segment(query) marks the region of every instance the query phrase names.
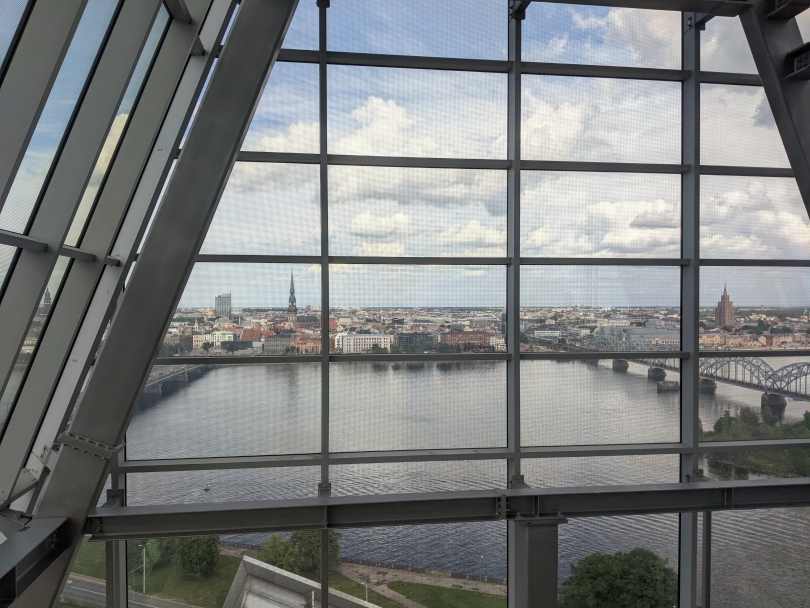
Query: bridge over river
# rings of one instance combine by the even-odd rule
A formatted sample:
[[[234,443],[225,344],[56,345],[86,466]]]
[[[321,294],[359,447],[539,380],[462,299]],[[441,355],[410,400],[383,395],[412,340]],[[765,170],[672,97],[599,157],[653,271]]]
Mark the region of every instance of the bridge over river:
[[[733,351],[724,351],[721,356],[704,356],[700,358],[699,371],[701,379],[701,390],[705,392],[713,392],[715,386],[712,381],[763,391],[762,405],[767,405],[777,413],[784,410],[787,398],[810,400],[810,363],[793,363],[775,369],[764,358],[747,356],[734,356]],[[602,336],[589,336],[569,347],[573,350],[595,352],[627,352],[654,351],[659,354],[668,351],[678,351],[680,347],[676,344],[655,344],[645,341],[620,341],[614,338]],[[635,360],[650,367],[649,377],[663,381],[666,375],[665,370],[680,371],[680,360],[659,356],[655,358]],[[613,359],[622,363],[613,367],[618,370],[627,369],[625,360]]]

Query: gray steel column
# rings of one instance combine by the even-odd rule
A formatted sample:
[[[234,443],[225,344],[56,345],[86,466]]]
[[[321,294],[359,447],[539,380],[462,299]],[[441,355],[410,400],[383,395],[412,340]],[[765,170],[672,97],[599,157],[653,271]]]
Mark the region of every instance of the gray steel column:
[[[524,485],[521,472],[520,435],[520,208],[520,173],[521,73],[521,31],[522,21],[525,17],[525,3],[511,2],[510,7],[508,39],[508,58],[511,64],[508,76],[508,101],[507,152],[511,165],[507,172],[507,256],[512,259],[507,267],[506,298],[506,331],[507,349],[511,357],[507,362],[507,447],[510,453],[507,463],[507,487],[520,487]],[[526,584],[526,572],[520,532],[511,520],[507,525],[507,559],[508,603],[510,608],[524,607],[522,590]]]
[[[52,311],[48,326],[12,413],[6,424],[7,432],[0,443],[0,492],[0,507],[9,496],[34,442],[34,438],[67,360],[72,344],[105,266],[104,260],[109,253],[176,88],[187,62],[188,56],[200,29],[200,24],[210,4],[210,0],[189,0],[195,23],[189,24],[173,21],[156,56],[155,62],[145,83],[138,103],[109,172],[82,243],[82,249],[94,255],[95,261],[77,261],[72,265],[61,291],[58,304]],[[35,455],[47,455],[52,437],[36,448]],[[38,475],[37,467],[32,467],[32,473]],[[74,356],[74,365],[80,360]]]
[[[330,5],[330,0],[317,0],[319,12],[319,158],[321,241],[321,298],[322,338],[321,379],[321,476],[318,491],[318,496],[331,496],[331,488],[329,468],[330,434],[330,365],[329,361],[330,345],[329,318],[330,307],[329,288],[329,247],[327,133],[327,12]],[[321,530],[321,606],[329,606],[329,552],[328,548],[329,534],[328,527]]]
[[[566,522],[563,517],[511,522],[515,525],[515,555],[517,559],[516,574],[519,582],[510,593],[509,603],[520,608],[556,608],[558,604],[558,525]]]
[[[127,608],[127,587],[128,579],[126,541],[106,541],[106,599],[108,608]],[[126,476],[119,467],[124,462],[124,454],[122,450],[110,464],[111,487],[113,492],[121,495],[121,505],[126,506]]]
[[[0,147],[0,210],[2,208],[58,73],[84,10],[87,0],[38,0],[33,7],[0,87],[0,139],[4,143]]]
[[[690,168],[682,177],[682,257],[690,262],[682,268],[681,333],[682,349],[690,357],[681,361],[681,442],[689,450],[681,455],[681,482],[691,481],[698,462],[699,394],[699,262],[700,217],[699,213],[700,179],[700,28],[697,24],[697,14],[683,13],[683,26],[682,67],[688,74],[682,89],[682,162]],[[680,515],[679,594],[681,608],[694,607],[696,599],[697,553],[697,514],[684,512]]]
[[[711,602],[711,564],[712,522],[712,511],[703,512],[702,562],[702,597],[701,608],[710,608]]]
[[[135,402],[187,280],[233,166],[297,4],[297,0],[244,0],[210,81],[151,228],[92,373],[76,408],[70,432],[113,447],[123,439]],[[84,522],[102,488],[108,462],[83,451],[64,447],[60,452],[36,514],[37,518],[56,511],[71,521],[74,546],[44,574],[35,591],[14,605],[37,607],[52,605],[61,589],[80,540]]]
[[[0,333],[3,337],[0,347],[0,393],[4,389],[57,259],[59,252],[100,153],[134,69],[161,4],[160,0],[125,0],[106,44],[58,160],[34,219],[29,236],[48,245],[45,252],[22,250],[7,285],[0,307]]]
[[[802,80],[787,81],[785,77],[794,70],[786,60],[787,54],[804,44],[795,18],[786,20],[768,20],[765,15],[772,9],[773,1],[753,0],[753,7],[743,12],[740,16],[765,92],[806,207],[810,210],[810,114],[807,109],[810,96],[810,82]]]

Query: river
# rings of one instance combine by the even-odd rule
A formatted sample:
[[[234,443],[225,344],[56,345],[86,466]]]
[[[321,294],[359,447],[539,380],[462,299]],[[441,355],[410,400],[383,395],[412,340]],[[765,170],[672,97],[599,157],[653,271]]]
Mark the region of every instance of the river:
[[[320,451],[320,367],[316,363],[219,367],[136,410],[127,435],[128,459],[235,456],[310,453]],[[504,362],[409,364],[337,363],[330,370],[330,440],[332,452],[505,446],[506,438],[506,367]],[[582,362],[522,361],[521,434],[523,445],[549,445],[678,441],[679,394],[657,392],[656,383],[646,378],[646,367],[632,363],[626,374],[613,371],[608,360],[596,365]],[[810,560],[805,543],[810,534],[810,509],[784,509],[715,514],[713,522],[712,606],[810,607]],[[502,578],[506,576],[506,525],[502,522],[344,530],[341,553],[347,557]],[[128,504],[202,502],[316,496],[320,468],[307,467],[135,474],[128,477]],[[332,466],[331,475],[333,495],[499,488],[505,485],[506,462],[480,461]],[[675,515],[578,519],[560,527],[560,579],[569,577],[571,564],[595,551],[614,553],[640,547],[651,549],[677,567],[678,521]],[[523,465],[526,482],[533,486],[602,485],[678,481],[677,455],[555,459],[525,459]],[[701,395],[700,416],[707,430],[727,408],[734,413],[744,406],[759,408],[760,392],[718,383],[716,395]],[[807,402],[789,400],[785,416],[795,420],[807,409]],[[245,535],[231,539],[259,544],[266,535]],[[668,379],[679,380],[678,373],[668,372]],[[777,367],[793,360],[772,361]]]

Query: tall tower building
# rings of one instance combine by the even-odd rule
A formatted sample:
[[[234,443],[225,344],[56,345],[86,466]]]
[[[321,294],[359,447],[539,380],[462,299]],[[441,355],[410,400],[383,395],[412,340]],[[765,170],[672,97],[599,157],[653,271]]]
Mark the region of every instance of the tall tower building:
[[[290,323],[295,323],[297,320],[297,309],[293,275],[291,270],[290,294],[289,297],[289,305],[287,309],[287,321]]]
[[[42,314],[49,314],[52,304],[51,294],[46,286],[44,294],[42,309]]]
[[[215,301],[215,314],[217,319],[222,318],[226,318],[230,319],[231,315],[231,293],[216,296]]]
[[[728,326],[733,328],[736,324],[735,309],[732,302],[731,303],[725,284],[724,286],[724,290],[722,294],[715,311],[715,325],[719,328]]]

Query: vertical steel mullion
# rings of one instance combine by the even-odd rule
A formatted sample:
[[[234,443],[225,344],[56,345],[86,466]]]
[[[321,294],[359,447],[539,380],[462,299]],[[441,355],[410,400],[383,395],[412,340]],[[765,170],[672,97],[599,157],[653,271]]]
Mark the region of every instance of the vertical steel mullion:
[[[701,608],[710,608],[711,602],[711,561],[712,525],[712,511],[703,512],[702,575],[702,595]]]
[[[107,604],[108,608],[127,608],[127,578],[126,541],[107,541],[106,546],[106,584]],[[111,489],[126,491],[126,474],[121,471],[120,466],[126,458],[122,449],[111,461],[110,469],[111,481]],[[126,505],[125,497],[122,503],[122,507]]]
[[[699,394],[699,258],[700,219],[699,210],[700,188],[700,30],[695,13],[682,13],[683,36],[682,53],[682,68],[689,75],[682,85],[682,162],[690,168],[682,177],[682,257],[690,261],[682,268],[681,315],[682,350],[688,353],[689,357],[681,361],[681,441],[688,450],[681,457],[680,481],[685,482],[693,481],[698,462]],[[696,602],[697,574],[697,513],[681,513],[680,518],[679,543],[679,604],[681,608],[694,607]]]
[[[511,64],[508,78],[507,155],[512,164],[507,171],[507,256],[511,259],[507,269],[506,294],[506,333],[507,351],[511,356],[507,363],[507,445],[510,455],[507,461],[507,487],[522,484],[520,444],[520,217],[520,157],[521,85],[521,26],[524,15],[510,7],[508,38],[508,58]],[[521,563],[524,559],[521,550],[520,532],[511,520],[507,525],[507,597],[509,608],[521,607],[526,600],[521,590],[525,588],[527,572]]]
[[[330,370],[329,366],[330,340],[329,258],[328,179],[327,148],[327,10],[330,5],[330,0],[318,0],[319,18],[319,162],[321,241],[321,313],[322,335],[321,381],[321,469],[320,482],[318,490],[319,496],[327,496],[331,494],[329,466],[330,436]],[[321,606],[329,606],[329,553],[328,549],[329,529],[325,526],[321,535]]]

